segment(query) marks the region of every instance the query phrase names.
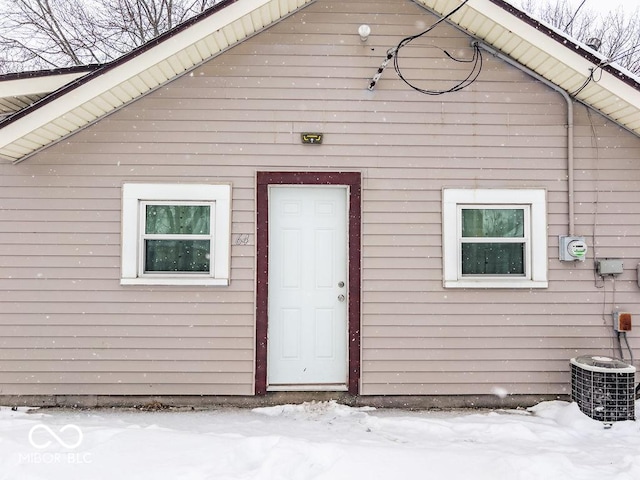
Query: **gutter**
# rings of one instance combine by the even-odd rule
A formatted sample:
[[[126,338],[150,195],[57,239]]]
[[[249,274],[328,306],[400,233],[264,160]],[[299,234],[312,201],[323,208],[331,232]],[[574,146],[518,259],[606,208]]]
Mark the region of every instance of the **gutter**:
[[[569,236],[575,236],[575,208],[574,185],[574,123],[573,100],[566,91],[537,73],[509,57],[478,41],[473,41],[472,45],[476,46],[497,57],[543,83],[562,95],[567,104],[567,170],[568,192],[568,209],[569,213],[568,232]]]

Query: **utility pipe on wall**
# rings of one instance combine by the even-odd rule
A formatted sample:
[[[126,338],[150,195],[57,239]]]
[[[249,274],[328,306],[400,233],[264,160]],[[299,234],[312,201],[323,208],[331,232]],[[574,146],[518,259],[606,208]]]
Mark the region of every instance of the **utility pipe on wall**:
[[[569,213],[568,232],[568,236],[575,236],[575,222],[574,176],[574,126],[573,103],[572,99],[566,91],[537,73],[507,56],[480,42],[476,41],[471,43],[515,67],[532,77],[540,81],[562,95],[567,103],[567,170],[568,192],[568,209]]]

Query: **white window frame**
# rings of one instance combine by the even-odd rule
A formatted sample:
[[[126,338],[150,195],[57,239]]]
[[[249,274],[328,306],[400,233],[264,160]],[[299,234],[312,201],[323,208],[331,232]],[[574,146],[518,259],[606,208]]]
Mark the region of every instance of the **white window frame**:
[[[444,288],[548,288],[548,280],[546,190],[542,189],[464,189],[444,188],[443,193],[443,282]],[[525,228],[525,275],[484,275],[462,276],[462,248],[461,217],[463,208],[483,208],[488,206],[494,208],[514,208],[523,207],[528,223]]]
[[[230,278],[231,214],[231,184],[155,184],[127,183],[122,186],[122,232],[121,285],[189,285],[222,286],[229,285]],[[144,223],[142,206],[151,203],[173,203],[177,204],[194,203],[207,204],[211,206],[211,234],[213,238],[211,245],[210,271],[206,273],[187,273],[183,272],[169,273],[144,273],[143,230]]]

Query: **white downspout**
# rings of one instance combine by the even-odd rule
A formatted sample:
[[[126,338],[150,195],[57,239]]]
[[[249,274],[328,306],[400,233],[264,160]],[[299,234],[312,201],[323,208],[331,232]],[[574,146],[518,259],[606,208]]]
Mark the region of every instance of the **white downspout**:
[[[568,192],[568,210],[569,214],[568,231],[569,236],[575,236],[575,210],[574,187],[574,124],[573,101],[567,92],[563,89],[530,69],[507,56],[478,41],[471,42],[477,46],[515,67],[532,77],[540,81],[562,95],[566,101],[567,105],[567,170]]]

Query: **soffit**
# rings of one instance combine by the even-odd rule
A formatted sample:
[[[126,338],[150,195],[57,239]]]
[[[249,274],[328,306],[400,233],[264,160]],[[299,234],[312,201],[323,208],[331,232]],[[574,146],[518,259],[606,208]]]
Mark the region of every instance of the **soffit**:
[[[55,71],[47,72],[36,72],[25,74],[11,74],[0,77],[0,120],[35,103],[52,92],[87,74],[94,67],[84,67],[82,68],[60,69]]]

